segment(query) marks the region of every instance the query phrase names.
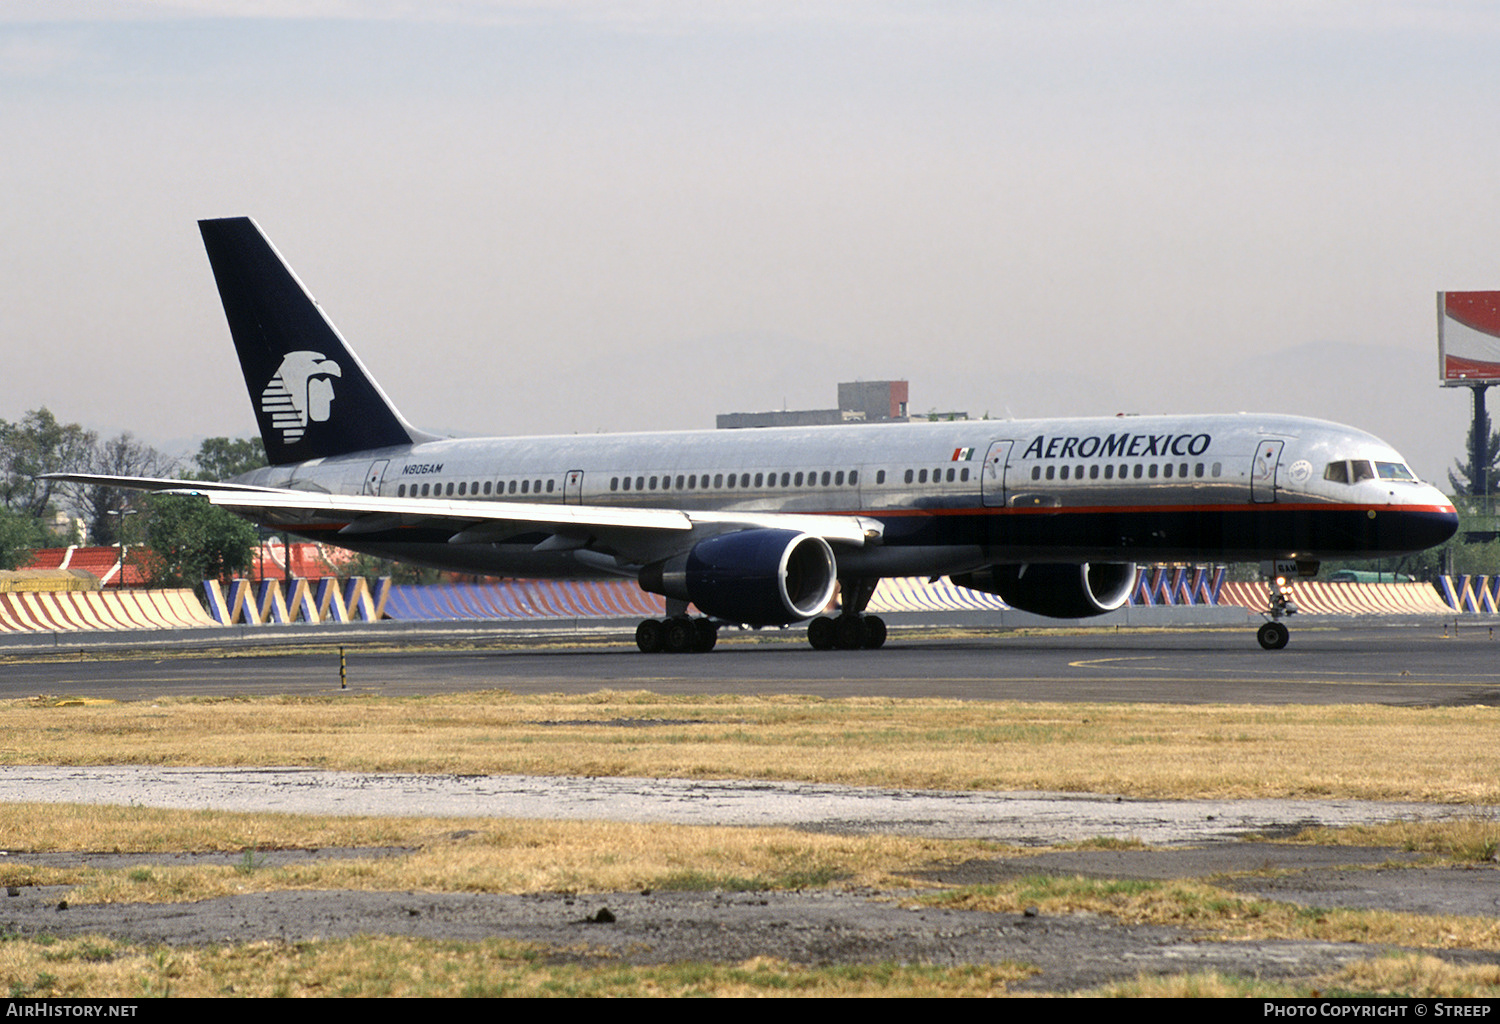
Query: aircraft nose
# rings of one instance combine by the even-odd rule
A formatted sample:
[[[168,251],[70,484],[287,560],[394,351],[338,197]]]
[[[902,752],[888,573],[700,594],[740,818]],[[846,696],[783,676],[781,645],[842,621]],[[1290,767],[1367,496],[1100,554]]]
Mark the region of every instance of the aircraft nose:
[[[1439,545],[1451,539],[1458,530],[1458,514],[1449,499],[1434,488],[1427,488],[1429,494],[1421,507],[1402,517],[1403,540],[1411,550],[1419,550]]]

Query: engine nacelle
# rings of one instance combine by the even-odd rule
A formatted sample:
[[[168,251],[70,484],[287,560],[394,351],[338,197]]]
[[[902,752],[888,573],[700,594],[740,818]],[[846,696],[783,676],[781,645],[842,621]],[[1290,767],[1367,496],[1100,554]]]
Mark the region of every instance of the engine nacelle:
[[[644,590],[693,603],[707,615],[730,622],[755,626],[784,625],[813,617],[824,610],[832,598],[837,578],[836,560],[829,544],[821,537],[789,530],[750,529],[701,540],[686,554],[643,568],[638,581]]]
[[[1115,610],[1125,604],[1137,578],[1136,566],[1130,563],[1038,564],[992,565],[972,573],[951,576],[956,585],[998,595],[1013,608],[1055,618],[1084,618]]]

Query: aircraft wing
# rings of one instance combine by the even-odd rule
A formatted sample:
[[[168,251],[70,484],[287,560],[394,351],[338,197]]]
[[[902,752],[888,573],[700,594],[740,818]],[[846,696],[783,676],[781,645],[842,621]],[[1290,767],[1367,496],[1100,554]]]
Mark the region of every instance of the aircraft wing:
[[[883,527],[878,520],[856,516],[614,507],[610,506],[349,495],[223,483],[59,473],[55,478],[68,481],[183,495],[196,495],[270,527],[325,536],[331,543],[407,531],[445,534],[448,544],[492,543],[544,533],[548,536],[535,544],[536,550],[566,550],[591,547],[637,563],[653,560],[703,537],[746,529],[783,529],[818,536],[832,544],[859,546],[879,540]]]
[[[203,493],[213,490],[240,491],[251,491],[263,493],[279,493],[285,489],[216,481],[191,481],[178,478],[162,478],[73,473],[51,473],[41,475],[45,479],[125,490],[134,490],[156,492]]]

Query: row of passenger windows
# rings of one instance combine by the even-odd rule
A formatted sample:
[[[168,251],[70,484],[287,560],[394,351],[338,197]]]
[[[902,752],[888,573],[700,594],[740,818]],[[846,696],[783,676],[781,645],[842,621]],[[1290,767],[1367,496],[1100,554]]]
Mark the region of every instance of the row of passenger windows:
[[[821,487],[858,486],[859,474],[857,470],[819,471],[785,471],[780,473],[702,474],[615,476],[610,479],[610,491],[663,491],[674,490]],[[554,494],[555,479],[502,481],[465,481],[398,485],[396,497],[465,497],[469,496]],[[904,483],[913,484],[968,482],[972,476],[969,467],[904,470]],[[876,472],[875,483],[884,485],[888,473],[883,469]]]
[[[397,489],[397,497],[475,496],[497,494],[542,494],[544,480],[519,480],[501,481],[466,481],[431,484],[412,485],[400,484]],[[550,494],[555,491],[555,480],[548,478],[545,482],[545,493]]]
[[[853,486],[858,485],[858,471],[825,471],[820,476],[818,472],[782,472],[779,476],[775,473],[709,474],[689,474],[625,477],[611,477],[610,491],[672,490],[770,488],[780,487]]]
[[[859,471],[825,471],[803,472],[757,473],[698,475],[692,474],[675,476],[661,476],[611,477],[610,491],[777,488],[858,486]],[[969,467],[940,469],[906,469],[904,475],[904,483],[969,482],[971,474]],[[883,469],[876,472],[875,482],[878,486],[886,483],[887,472]]]
[[[1047,479],[1073,480],[1121,479],[1196,478],[1200,479],[1209,476],[1216,478],[1221,476],[1222,464],[1217,462],[1209,466],[1203,463],[1191,464],[1185,462],[1177,464],[1170,463],[1156,464],[1119,464],[1117,475],[1115,464],[1097,464],[1070,466],[1046,466],[1044,475],[1042,466],[1032,466],[1031,480]]]

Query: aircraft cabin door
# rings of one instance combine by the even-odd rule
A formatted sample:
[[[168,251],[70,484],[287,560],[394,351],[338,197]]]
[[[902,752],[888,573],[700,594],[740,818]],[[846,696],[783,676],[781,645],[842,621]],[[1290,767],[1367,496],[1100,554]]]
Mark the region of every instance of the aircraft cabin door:
[[[983,504],[988,507],[1004,507],[1006,503],[1005,486],[1005,475],[1008,458],[1012,448],[1013,442],[1009,440],[991,442],[987,452],[981,472],[981,487]]]
[[[583,471],[577,470],[572,470],[567,472],[565,479],[564,504],[582,504]]]
[[[1279,458],[1283,448],[1284,442],[1280,440],[1262,440],[1257,447],[1252,468],[1251,485],[1251,502],[1262,503],[1269,503],[1276,501],[1276,480]]]
[[[373,463],[367,473],[361,494],[372,496],[379,496],[384,475],[390,460],[381,460]]]

